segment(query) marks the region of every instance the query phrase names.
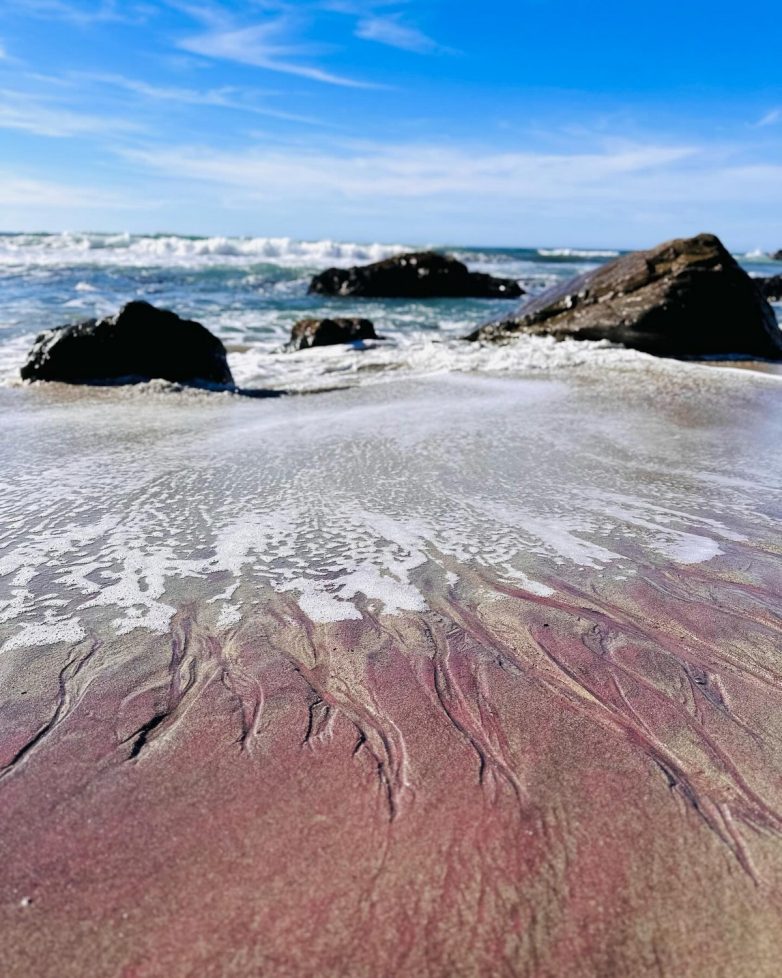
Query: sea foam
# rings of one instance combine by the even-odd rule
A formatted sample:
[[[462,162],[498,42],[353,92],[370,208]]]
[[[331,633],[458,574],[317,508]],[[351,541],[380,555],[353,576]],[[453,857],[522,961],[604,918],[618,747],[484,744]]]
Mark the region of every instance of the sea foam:
[[[198,601],[220,629],[234,627],[267,591],[289,596],[315,622],[335,622],[423,611],[430,588],[458,589],[488,573],[531,595],[549,596],[562,578],[577,582],[586,570],[620,582],[651,565],[683,565],[715,559],[745,542],[780,490],[779,479],[755,458],[746,430],[763,432],[745,423],[738,443],[730,427],[759,397],[765,419],[770,382],[700,366],[648,364],[646,370],[610,373],[611,398],[605,399],[606,372],[588,382],[447,374],[337,392],[317,398],[288,398],[264,402],[204,395],[170,399],[161,411],[158,391],[40,391],[35,411],[15,412],[18,391],[0,391],[6,430],[0,514],[0,647],[57,643],[99,633],[165,632],[181,600]],[[706,403],[712,420],[726,404],[723,437],[704,441],[698,424],[680,428],[672,440],[664,410],[696,412]],[[727,457],[749,477],[734,484],[719,480]],[[689,459],[686,478],[676,474],[682,456]],[[633,400],[641,389],[651,392],[635,408]],[[647,410],[649,396],[659,405],[657,415]]]
[[[0,266],[59,266],[106,265],[130,267],[166,266],[199,267],[217,262],[227,264],[265,263],[320,268],[328,264],[347,265],[376,261],[407,250],[402,244],[358,243],[343,243],[332,240],[304,241],[286,237],[191,237],[172,235],[147,236],[124,234],[115,235],[65,232],[60,234],[38,234],[0,235]]]

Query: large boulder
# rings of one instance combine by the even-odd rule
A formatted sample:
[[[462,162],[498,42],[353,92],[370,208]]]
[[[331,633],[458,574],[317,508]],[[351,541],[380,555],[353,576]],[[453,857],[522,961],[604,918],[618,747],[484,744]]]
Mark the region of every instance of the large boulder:
[[[649,250],[632,253],[547,291],[520,308],[514,317],[482,326],[467,338],[471,340],[499,340],[521,333],[589,340],[605,339],[656,355],[690,357],[733,354],[776,359],[782,358],[782,336],[773,311],[751,278],[740,268],[715,235],[704,234],[688,239],[676,239]]]
[[[294,351],[315,347],[341,344],[370,339],[379,339],[370,320],[361,318],[325,318],[321,319],[309,318],[297,322],[293,327],[287,350]]]
[[[754,280],[758,286],[762,294],[769,300],[782,300],[782,274],[770,277],[762,278]]]
[[[461,297],[484,298],[517,298],[525,293],[516,280],[496,278],[487,274],[470,272],[463,263],[452,257],[433,252],[419,252],[400,255],[373,264],[345,269],[331,268],[315,276],[310,284],[309,291],[318,294],[375,298],[450,298]]]
[[[779,250],[772,254],[772,259],[778,261],[782,261],[782,250]]]
[[[101,320],[90,320],[49,330],[39,335],[21,371],[22,379],[86,383],[148,380],[156,378],[187,384],[199,383],[234,385],[222,342],[199,323],[182,319],[173,312],[158,309],[146,302],[134,301],[125,305],[117,315]]]

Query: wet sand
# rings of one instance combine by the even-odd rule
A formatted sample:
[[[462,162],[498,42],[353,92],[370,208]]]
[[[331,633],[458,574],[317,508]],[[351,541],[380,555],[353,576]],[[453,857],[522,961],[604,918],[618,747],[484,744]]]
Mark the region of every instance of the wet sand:
[[[540,379],[442,377],[277,402],[49,388],[0,391],[4,429],[0,644],[0,972],[10,976],[473,976],[777,976],[782,955],[782,700],[779,381],[704,367],[665,364],[647,371]]]

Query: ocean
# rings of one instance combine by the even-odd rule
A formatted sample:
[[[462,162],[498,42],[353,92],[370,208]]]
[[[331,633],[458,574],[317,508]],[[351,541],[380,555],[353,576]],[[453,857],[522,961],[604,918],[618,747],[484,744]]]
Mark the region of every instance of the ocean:
[[[558,343],[531,337],[499,350],[481,349],[458,341],[475,327],[516,308],[517,302],[505,300],[430,300],[426,301],[339,299],[306,294],[311,276],[327,267],[370,263],[412,248],[411,244],[365,244],[271,238],[187,237],[170,235],[86,234],[0,234],[0,382],[14,380],[35,335],[42,330],[82,319],[109,315],[131,299],[143,299],[203,323],[223,340],[228,349],[231,368],[239,386],[301,391],[373,382],[394,376],[453,370],[506,372],[560,368],[592,359],[626,360],[640,355],[624,350],[606,350],[607,344]],[[475,270],[519,279],[528,293],[533,294],[620,255],[619,250],[558,248],[476,248],[440,245]],[[368,344],[364,350],[342,347],[292,354],[281,352],[295,321],[306,316],[360,315],[372,319],[384,342]],[[758,253],[736,256],[752,275],[772,274],[779,264]]]

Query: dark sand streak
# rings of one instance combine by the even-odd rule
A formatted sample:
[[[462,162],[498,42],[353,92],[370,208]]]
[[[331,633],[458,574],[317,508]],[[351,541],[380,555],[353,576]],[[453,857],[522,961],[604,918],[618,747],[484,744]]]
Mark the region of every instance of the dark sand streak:
[[[445,975],[454,965],[447,947],[473,947],[500,974],[554,975],[556,924],[539,922],[531,904],[523,931],[531,939],[510,952],[493,930],[492,917],[512,928],[513,913],[503,904],[491,866],[483,864],[481,837],[498,830],[511,875],[552,908],[570,891],[553,880],[578,874],[566,849],[556,855],[562,828],[535,783],[541,772],[516,728],[509,694],[526,704],[533,686],[584,719],[584,732],[603,728],[609,738],[650,761],[669,787],[729,850],[757,889],[771,885],[740,827],[748,824],[779,837],[781,823],[776,805],[754,789],[723,738],[728,726],[708,730],[708,717],[719,716],[736,730],[761,735],[736,719],[716,678],[692,660],[709,658],[712,669],[720,653],[705,642],[695,653],[648,626],[641,626],[631,612],[563,586],[557,599],[533,595],[485,576],[476,606],[447,595],[430,595],[432,610],[420,618],[386,619],[368,613],[362,622],[325,628],[308,622],[292,601],[266,596],[270,611],[224,635],[212,632],[193,608],[181,611],[173,621],[164,679],[143,700],[148,711],[121,742],[126,757],[145,766],[153,784],[176,775],[172,764],[192,740],[206,756],[220,756],[220,741],[240,746],[241,774],[237,757],[220,762],[230,781],[267,770],[267,780],[289,750],[281,745],[287,736],[338,783],[356,778],[345,767],[369,753],[387,806],[387,829],[377,823],[374,865],[353,892],[354,926],[345,922],[341,954],[361,958],[360,927],[400,934],[398,946],[381,939],[373,967],[409,969],[421,974]],[[118,667],[119,688],[96,690],[90,670],[96,645],[73,647],[59,675],[57,705],[48,722],[5,764],[4,775],[29,767],[28,798],[38,797],[48,767],[46,746],[52,733],[76,732],[80,713],[88,710],[98,723],[111,727],[111,700],[119,695],[128,711],[132,706],[132,673]],[[432,909],[414,910],[405,894],[422,844],[430,845],[438,835],[443,839],[443,892],[476,894],[466,946],[458,939],[460,911],[452,919],[452,938],[425,936]],[[689,691],[690,706],[658,688],[658,681],[622,661],[627,643],[644,642],[669,665],[677,664]],[[437,758],[443,745],[455,738],[475,757],[474,778]],[[276,871],[308,906],[312,898],[293,851]],[[105,797],[104,818],[117,819],[111,764],[90,789]],[[428,718],[429,736],[391,708],[390,702],[417,701]],[[433,800],[445,790],[458,823],[438,825]],[[351,879],[350,861],[336,864],[332,885]],[[537,839],[543,855],[528,862],[525,839]],[[267,676],[288,674],[283,701]],[[132,974],[163,974],[147,965]],[[468,800],[476,787],[485,804]],[[199,860],[212,860],[207,841]],[[503,800],[502,784],[509,790],[510,811]],[[477,862],[464,861],[465,844]]]

